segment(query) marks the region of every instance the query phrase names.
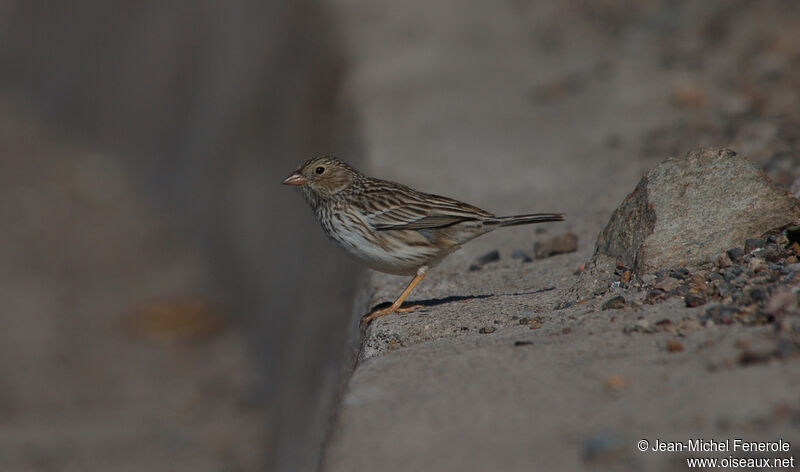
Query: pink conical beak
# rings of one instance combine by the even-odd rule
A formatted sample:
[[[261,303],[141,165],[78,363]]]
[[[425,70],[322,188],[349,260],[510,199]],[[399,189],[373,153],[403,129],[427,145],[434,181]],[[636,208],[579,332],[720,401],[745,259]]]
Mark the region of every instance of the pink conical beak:
[[[301,186],[308,184],[308,180],[297,172],[295,172],[285,179],[282,184],[286,185]]]

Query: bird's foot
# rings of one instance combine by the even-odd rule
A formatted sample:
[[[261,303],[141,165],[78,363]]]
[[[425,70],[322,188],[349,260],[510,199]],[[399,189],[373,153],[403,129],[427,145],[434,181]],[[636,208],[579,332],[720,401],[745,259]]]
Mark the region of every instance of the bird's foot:
[[[376,318],[384,316],[393,313],[406,313],[415,311],[419,309],[424,308],[424,305],[416,304],[417,305],[403,306],[396,307],[393,305],[385,308],[379,309],[374,310],[368,314],[363,316],[361,320],[361,326],[365,326],[372,322]]]
[[[400,313],[407,313],[419,310],[425,308],[425,306],[421,304],[414,304],[416,305],[412,305],[403,307],[399,307],[395,312]]]

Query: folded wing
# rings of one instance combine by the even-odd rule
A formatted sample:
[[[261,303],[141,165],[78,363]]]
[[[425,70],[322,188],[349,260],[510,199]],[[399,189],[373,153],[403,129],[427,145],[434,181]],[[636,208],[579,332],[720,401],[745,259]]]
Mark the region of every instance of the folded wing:
[[[369,223],[377,230],[416,230],[442,228],[466,221],[474,221],[495,216],[481,209],[450,198],[429,194],[425,194],[403,186],[395,186],[389,187],[373,186],[369,200],[376,204],[366,209],[363,213]]]

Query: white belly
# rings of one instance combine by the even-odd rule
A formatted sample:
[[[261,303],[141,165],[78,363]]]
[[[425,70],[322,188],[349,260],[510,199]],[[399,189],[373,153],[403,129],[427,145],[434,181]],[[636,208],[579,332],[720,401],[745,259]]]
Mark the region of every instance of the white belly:
[[[328,220],[330,228],[323,222],[323,228],[330,238],[352,256],[370,268],[382,272],[398,275],[414,275],[420,266],[433,266],[452,251],[442,251],[418,232],[413,230],[366,231],[365,227],[369,224],[363,221],[357,223],[341,218],[335,217]]]

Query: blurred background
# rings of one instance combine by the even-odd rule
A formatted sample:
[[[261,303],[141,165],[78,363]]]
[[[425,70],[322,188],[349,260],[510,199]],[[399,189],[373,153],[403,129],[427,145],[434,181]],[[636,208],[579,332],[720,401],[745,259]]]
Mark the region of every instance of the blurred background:
[[[78,2],[0,1],[0,297],[4,305],[0,318],[0,471],[113,471],[170,470],[215,471],[310,470],[316,467],[352,308],[352,267],[329,245],[300,194],[279,182],[312,154],[338,153],[357,163],[360,159],[352,115],[337,96],[344,65],[329,18],[318,2],[210,1]]]
[[[358,314],[352,300],[356,269],[328,243],[299,193],[278,183],[309,156],[331,152],[366,168],[358,115],[342,90],[349,67],[338,24],[370,21],[369,11],[355,12],[354,1],[244,1],[34,2],[0,0],[0,301],[0,471],[216,471],[315,470],[335,396],[340,370],[349,358],[347,338]],[[763,2],[620,1],[530,2],[510,0],[499,9],[531,27],[524,33],[531,49],[557,66],[530,79],[530,108],[556,107],[619,70],[619,77],[656,70],[668,85],[654,103],[670,112],[631,154],[653,162],[701,145],[730,145],[760,164],[775,181],[789,189],[800,173],[800,112],[800,40],[797,3],[791,0]],[[461,40],[469,54],[496,54],[480,47],[501,32],[491,30],[493,18],[483,17]],[[439,28],[406,12],[392,32],[399,38],[435,38]],[[616,69],[615,58],[595,60],[594,48],[625,53],[631,67]],[[560,60],[560,52],[584,48],[589,59],[574,65]],[[609,153],[627,144],[627,136],[608,136]],[[382,71],[400,86],[409,89],[400,70]],[[651,100],[633,89],[630,100]],[[494,87],[502,88],[505,77],[495,77]],[[351,7],[347,22],[336,18]],[[497,91],[486,85],[487,101]],[[567,128],[562,139],[575,139]]]

